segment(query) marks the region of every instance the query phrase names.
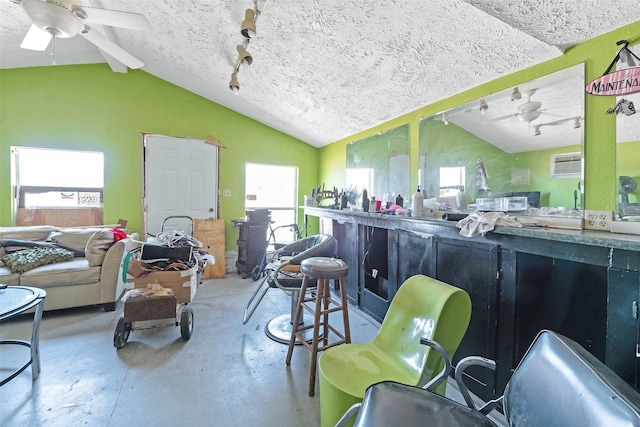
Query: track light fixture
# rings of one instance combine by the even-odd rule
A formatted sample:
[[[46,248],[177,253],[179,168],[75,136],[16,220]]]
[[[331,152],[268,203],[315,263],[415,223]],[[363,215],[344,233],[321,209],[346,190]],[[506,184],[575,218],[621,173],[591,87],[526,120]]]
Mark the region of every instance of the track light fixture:
[[[485,101],[484,99],[480,99],[479,104],[479,110],[481,114],[485,115],[488,108],[488,104]]]
[[[243,45],[238,45],[237,44],[236,49],[238,53],[238,61],[240,65],[244,65],[246,67],[250,66],[253,62],[253,58]]]
[[[244,38],[242,44],[236,45],[236,50],[238,55],[231,79],[229,83],[229,88],[237,95],[240,87],[237,77],[241,67],[246,68],[250,66],[253,62],[253,57],[247,50],[251,40],[256,34],[256,21],[260,13],[257,0],[255,0],[254,7],[253,9],[246,9],[245,13],[245,17],[241,24],[241,34]]]
[[[520,100],[522,96],[520,92],[518,87],[515,87],[512,92],[510,98],[511,101]]]
[[[231,76],[231,80],[229,82],[229,89],[231,90],[237,95],[239,91],[240,87],[239,83],[237,79],[237,73],[233,72]]]
[[[573,120],[573,128],[576,129],[580,128],[581,126],[581,118],[579,117],[575,117]]]
[[[255,11],[252,9],[246,9],[245,14],[245,18],[241,25],[241,32],[242,36],[249,39],[255,37],[256,33],[255,15]]]
[[[541,125],[537,125],[533,126],[533,135],[535,136],[539,136],[541,133],[540,129]]]

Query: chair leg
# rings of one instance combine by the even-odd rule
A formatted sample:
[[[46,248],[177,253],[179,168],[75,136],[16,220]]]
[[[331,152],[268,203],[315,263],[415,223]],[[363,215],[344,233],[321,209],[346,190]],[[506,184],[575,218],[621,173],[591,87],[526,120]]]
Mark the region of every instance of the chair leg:
[[[286,365],[289,366],[290,365],[293,349],[295,345],[296,335],[298,331],[300,324],[300,320],[303,314],[303,308],[304,300],[308,283],[308,276],[305,275],[303,278],[301,288],[298,297],[298,301],[293,320],[292,325],[292,331],[290,339],[289,344],[286,360]],[[303,340],[302,336],[300,339]]]
[[[309,387],[309,396],[314,396],[315,392],[315,381],[319,340],[320,318],[324,299],[325,301],[325,289],[327,286],[328,281],[325,279],[318,279],[315,311],[314,314],[314,325],[313,340],[311,348],[311,361]],[[323,328],[325,335],[323,338],[323,343],[326,339],[327,332],[326,324]]]
[[[351,343],[350,330],[349,318],[348,311],[348,304],[345,279],[343,278],[339,280],[340,291],[341,297],[342,310],[343,316],[344,332],[345,342],[347,343]]]
[[[247,323],[270,288],[271,287],[268,282],[268,276],[261,281],[259,285],[254,292],[245,307],[243,315],[243,324]],[[260,295],[258,299],[252,307],[251,304],[259,293],[265,284],[267,285]]]

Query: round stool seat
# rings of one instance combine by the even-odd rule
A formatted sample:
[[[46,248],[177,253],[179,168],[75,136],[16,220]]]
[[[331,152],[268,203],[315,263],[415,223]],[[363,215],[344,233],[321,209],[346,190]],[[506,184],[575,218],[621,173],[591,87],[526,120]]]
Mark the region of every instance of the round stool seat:
[[[327,257],[312,257],[302,261],[300,269],[302,273],[312,278],[325,279],[337,279],[347,276],[349,266],[343,260]]]

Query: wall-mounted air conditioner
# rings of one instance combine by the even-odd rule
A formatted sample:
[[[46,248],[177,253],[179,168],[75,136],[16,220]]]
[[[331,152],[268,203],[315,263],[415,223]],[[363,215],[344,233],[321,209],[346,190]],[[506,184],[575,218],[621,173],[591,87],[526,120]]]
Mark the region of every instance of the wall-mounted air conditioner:
[[[552,154],[550,160],[550,172],[551,178],[581,178],[582,162],[582,157],[580,152],[571,152],[573,153]]]

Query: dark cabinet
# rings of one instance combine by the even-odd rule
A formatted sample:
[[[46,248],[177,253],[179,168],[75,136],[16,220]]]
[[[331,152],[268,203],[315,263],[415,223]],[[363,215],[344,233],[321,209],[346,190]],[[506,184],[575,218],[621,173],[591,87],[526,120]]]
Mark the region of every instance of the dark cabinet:
[[[358,249],[358,240],[352,237],[357,235],[357,231],[358,225],[351,223],[342,223],[334,222],[332,229],[332,234],[338,242],[338,257],[348,264],[349,270],[346,280],[347,286],[347,296],[350,302],[359,306],[360,300],[360,291],[358,286],[360,270],[358,267],[361,263]]]
[[[466,333],[453,359],[454,366],[461,358],[471,355],[477,355],[497,360],[496,349],[498,301],[498,276],[499,266],[498,261],[499,249],[498,245],[436,238],[435,245],[435,278],[439,280],[465,290],[470,296],[472,303],[472,310],[470,323]],[[485,399],[490,398],[494,395],[495,388],[495,374],[488,370],[479,368],[467,370],[471,380],[467,382],[471,390]]]
[[[614,268],[610,268],[608,272],[609,286],[607,298],[608,300],[606,317],[607,333],[605,363],[626,381],[638,389],[640,388],[639,367],[640,349],[638,345],[640,341],[638,315],[640,296],[640,272]]]
[[[243,220],[232,220],[234,227],[239,227],[239,237],[237,241],[238,247],[238,258],[236,266],[238,274],[242,274],[245,278],[251,275],[253,268],[259,264],[263,255],[266,251],[268,242],[267,237],[268,222],[251,221]]]
[[[602,361],[627,382],[640,390],[640,239],[615,237],[608,234],[567,231],[497,229],[491,233],[469,239],[461,236],[454,224],[436,221],[416,221],[390,217],[375,218],[375,227],[370,216],[309,208],[304,211],[317,213],[325,219],[332,218],[340,257],[348,261],[350,268],[347,283],[349,298],[378,321],[382,321],[397,289],[408,278],[416,274],[423,274],[464,289],[472,299],[472,313],[469,327],[454,357],[454,366],[461,358],[471,355],[480,355],[497,361],[497,371],[470,370],[468,384],[473,392],[485,399],[494,398],[502,394],[511,374],[540,330],[549,328],[574,340]]]

